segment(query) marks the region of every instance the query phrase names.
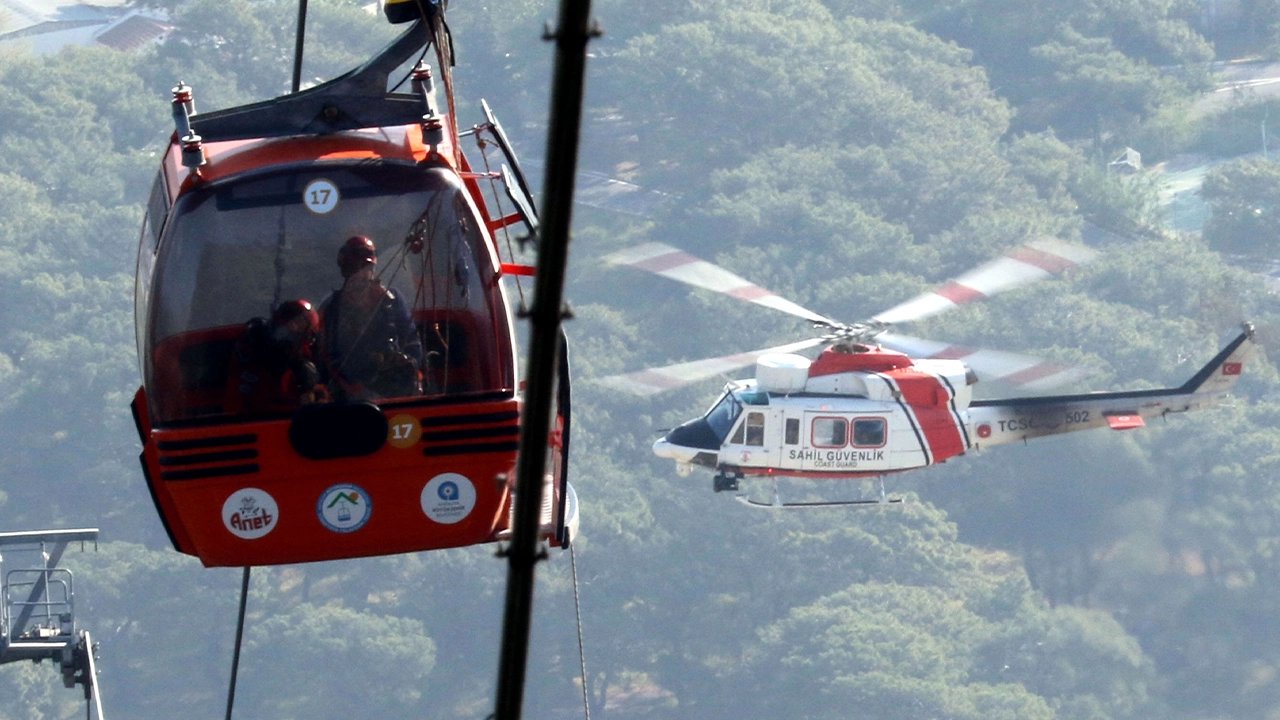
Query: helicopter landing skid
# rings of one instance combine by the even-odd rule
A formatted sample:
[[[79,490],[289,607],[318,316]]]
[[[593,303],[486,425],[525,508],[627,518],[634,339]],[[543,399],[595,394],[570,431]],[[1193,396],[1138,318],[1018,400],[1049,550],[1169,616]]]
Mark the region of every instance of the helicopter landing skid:
[[[790,501],[783,501],[777,485],[777,480],[773,481],[773,495],[772,500],[767,502],[752,498],[746,493],[735,494],[735,499],[747,506],[771,509],[789,509],[852,506],[859,507],[896,505],[904,502],[902,497],[887,496],[882,478],[879,482],[879,496],[875,498],[863,498],[839,500]]]
[[[894,497],[885,499],[816,501],[804,501],[782,502],[776,498],[771,502],[765,502],[754,499],[744,494],[734,496],[738,501],[749,506],[770,509],[792,509],[849,506],[883,506],[903,503],[903,497]]]

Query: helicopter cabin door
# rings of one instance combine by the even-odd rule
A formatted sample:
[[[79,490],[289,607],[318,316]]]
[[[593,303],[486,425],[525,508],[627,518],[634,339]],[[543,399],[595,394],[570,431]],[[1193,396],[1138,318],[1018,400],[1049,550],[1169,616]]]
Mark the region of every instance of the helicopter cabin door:
[[[824,411],[806,412],[800,429],[803,434],[802,448],[792,455],[798,456],[801,470],[819,473],[855,474],[884,472],[893,469],[889,446],[889,420],[884,414],[867,414]]]
[[[776,411],[770,411],[769,407],[747,405],[741,415],[737,424],[721,452],[722,464],[734,465],[744,468],[776,468],[780,459],[780,446],[781,436],[780,419]]]

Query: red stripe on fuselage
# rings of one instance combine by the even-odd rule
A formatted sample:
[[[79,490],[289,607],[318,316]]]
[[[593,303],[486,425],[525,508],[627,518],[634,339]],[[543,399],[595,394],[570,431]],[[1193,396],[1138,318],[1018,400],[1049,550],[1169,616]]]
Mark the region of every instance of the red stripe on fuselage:
[[[904,368],[884,373],[897,384],[903,401],[915,415],[917,424],[932,455],[932,463],[939,463],[966,451],[966,446],[956,418],[951,409],[951,393],[946,385],[934,375],[908,368]]]

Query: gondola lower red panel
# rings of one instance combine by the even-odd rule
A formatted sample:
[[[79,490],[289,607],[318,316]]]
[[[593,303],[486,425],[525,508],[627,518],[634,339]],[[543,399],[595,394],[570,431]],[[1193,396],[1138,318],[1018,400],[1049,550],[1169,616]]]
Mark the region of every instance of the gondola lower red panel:
[[[327,448],[334,453],[361,451],[351,457],[303,457],[325,451],[332,438],[298,439],[300,426],[306,432],[306,416],[220,426],[225,432],[214,435],[205,428],[142,428],[144,435],[143,460],[155,501],[178,550],[198,556],[207,566],[265,565],[419,551],[491,542],[507,527],[510,495],[506,481],[516,461],[519,403],[511,398],[381,410],[371,405],[317,407],[318,412],[363,410],[366,415],[343,417],[345,429],[364,424],[381,427],[383,435],[370,441],[365,434],[366,448]],[[323,435],[324,421],[312,424]]]

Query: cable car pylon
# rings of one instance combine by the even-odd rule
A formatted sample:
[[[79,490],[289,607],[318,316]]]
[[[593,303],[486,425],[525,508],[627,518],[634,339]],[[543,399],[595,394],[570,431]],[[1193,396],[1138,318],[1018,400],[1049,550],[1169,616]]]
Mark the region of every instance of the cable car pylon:
[[[21,661],[41,662],[49,658],[61,673],[64,686],[69,689],[78,684],[82,686],[87,706],[85,716],[105,720],[96,663],[97,646],[87,629],[78,629],[75,614],[75,594],[72,570],[59,566],[63,553],[73,543],[93,543],[97,548],[98,528],[82,529],[0,532],[0,665]]]
[[[560,0],[557,30],[545,33],[543,38],[556,44],[541,218],[537,239],[539,253],[532,305],[528,314],[531,327],[528,355],[525,407],[519,435],[514,519],[511,540],[504,553],[509,566],[494,718],[498,720],[517,720],[521,714],[526,673],[536,564],[544,556],[539,547],[538,531],[551,411],[555,399],[559,354],[563,352],[561,323],[568,313],[562,304],[584,87],[587,43],[601,31],[590,19],[590,0]]]

